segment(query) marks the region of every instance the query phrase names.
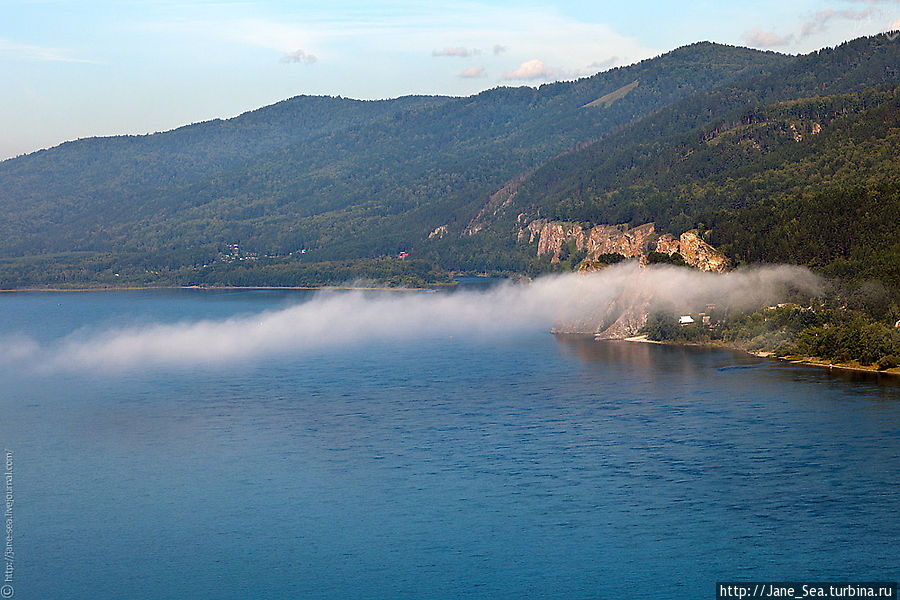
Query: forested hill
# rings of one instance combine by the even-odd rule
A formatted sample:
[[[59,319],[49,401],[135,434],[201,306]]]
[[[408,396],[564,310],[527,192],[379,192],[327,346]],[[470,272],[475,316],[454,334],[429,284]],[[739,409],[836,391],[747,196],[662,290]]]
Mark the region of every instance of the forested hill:
[[[900,175],[895,158],[900,155],[900,101],[898,97],[900,45],[881,35],[800,57],[765,76],[757,76],[690,96],[579,151],[549,161],[522,182],[494,229],[508,231],[510,217],[520,216],[586,223],[639,224],[655,221],[658,231],[678,234],[694,227],[707,232],[708,240],[725,251],[735,263],[786,262],[808,265],[832,273],[882,280],[900,288],[900,248],[896,215],[900,215]]]
[[[412,97],[370,102],[303,95],[226,121],[206,122],[159,134],[82,140],[0,163],[0,288],[91,283],[289,285],[336,281],[335,277],[432,278],[439,270],[530,270],[543,268],[529,244],[516,241],[522,220],[542,218],[576,221],[586,225],[656,222],[659,230],[677,233],[696,226],[736,262],[791,261],[840,272],[859,272],[897,284],[893,220],[897,191],[894,168],[900,43],[877,35],[798,57],[703,42],[581,80],[530,87],[492,89],[469,98]],[[409,259],[399,266],[388,258],[409,252]]]
[[[549,161],[519,186],[519,203],[525,205],[537,203],[552,211],[563,212],[552,207],[572,201],[590,204],[600,190],[614,191],[632,181],[647,186],[645,191],[658,187],[661,179],[703,177],[709,170],[695,158],[691,168],[679,167],[682,161],[674,153],[690,153],[703,138],[754,120],[756,107],[772,104],[851,93],[860,93],[900,83],[900,46],[883,36],[861,39],[794,59],[766,74],[746,78],[691,95],[581,150]],[[722,172],[741,163],[741,156],[733,156],[716,167]],[[604,218],[629,220],[629,215],[621,212],[617,214],[602,214]],[[606,211],[609,207],[597,206],[595,211]],[[596,212],[584,218],[600,218]]]
[[[434,227],[444,224],[462,228],[485,197],[511,178],[580,143],[591,141],[687,96],[748,75],[766,73],[791,59],[782,55],[701,42],[659,57],[583,79],[533,88],[498,88],[465,98],[405,98],[382,102],[363,102],[334,98],[299,97],[229,120],[197,124],[161,134],[82,140],[0,163],[0,258],[21,258],[63,253],[136,253],[160,257],[160,267],[207,262],[228,245],[237,243],[248,252],[281,255],[308,248],[307,260],[377,257],[420,246]],[[615,101],[585,106],[618,92]]]

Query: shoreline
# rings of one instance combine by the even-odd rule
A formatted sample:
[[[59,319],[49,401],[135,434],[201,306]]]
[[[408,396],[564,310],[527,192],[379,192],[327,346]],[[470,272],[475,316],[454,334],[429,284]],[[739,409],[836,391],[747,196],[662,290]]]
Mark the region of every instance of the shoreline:
[[[621,341],[687,347],[724,348],[741,352],[759,358],[792,364],[857,373],[896,376],[900,376],[900,368],[881,370],[859,366],[843,365],[826,362],[810,357],[797,358],[776,356],[771,352],[754,352],[733,345],[712,343],[691,343],[667,341],[651,340],[645,335],[626,337]]]
[[[900,376],[900,369],[895,368],[893,369],[881,370],[859,366],[851,366],[817,361],[812,358],[794,359],[786,357],[769,356],[763,358],[768,358],[788,363],[834,370],[862,373],[895,376]],[[757,356],[759,354],[751,353]]]
[[[36,292],[42,293],[139,291],[148,290],[239,290],[250,291],[283,290],[306,290],[311,291],[324,290],[401,292],[415,292],[434,293],[443,288],[455,287],[455,284],[437,284],[432,287],[398,287],[376,286],[369,287],[359,286],[179,286],[139,286],[63,288],[41,287],[30,288],[0,289],[0,294]],[[754,352],[738,346],[721,343],[705,343],[652,340],[645,334],[620,338],[598,338],[591,334],[576,334],[590,337],[595,341],[618,341],[686,347],[721,348],[736,351],[759,358],[799,365],[856,373],[896,376],[900,376],[900,367],[892,369],[882,370],[860,366],[836,364],[818,360],[813,357],[779,357],[770,352]],[[561,334],[550,330],[553,335]]]
[[[260,290],[340,290],[363,291],[369,290],[378,291],[410,291],[433,292],[443,288],[453,287],[453,284],[437,284],[433,287],[421,287],[355,286],[333,286],[329,285],[315,286],[127,286],[105,287],[76,287],[68,288],[38,287],[7,289],[0,289],[0,293],[45,292],[106,292],[129,291],[158,290],[245,290],[249,291]]]

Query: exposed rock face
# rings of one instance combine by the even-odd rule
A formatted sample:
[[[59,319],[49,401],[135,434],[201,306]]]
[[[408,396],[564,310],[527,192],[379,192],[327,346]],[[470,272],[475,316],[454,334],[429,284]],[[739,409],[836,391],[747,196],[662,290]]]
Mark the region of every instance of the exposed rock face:
[[[678,252],[689,266],[705,271],[724,271],[729,268],[728,259],[723,254],[705,242],[696,229],[682,233],[679,238],[667,233],[657,237],[653,222],[629,229],[610,225],[600,225],[587,229],[577,224],[539,219],[520,229],[518,239],[521,243],[527,237],[530,244],[538,237],[537,255],[551,254],[553,263],[559,262],[559,254],[563,246],[574,240],[576,249],[587,251],[586,261],[594,263],[602,254],[620,254],[627,258],[638,258],[645,264],[647,252],[655,247],[655,251],[671,255]]]
[[[726,257],[702,239],[696,230],[685,232],[678,239],[670,234],[656,235],[654,223],[649,223],[628,229],[620,226],[600,225],[586,229],[577,224],[555,221],[535,220],[519,230],[518,240],[522,241],[527,237],[531,243],[538,237],[537,256],[552,254],[551,263],[559,262],[560,251],[564,245],[574,240],[577,250],[586,250],[586,261],[595,262],[603,254],[620,254],[628,258],[638,258],[644,264],[646,255],[655,246],[655,251],[670,254],[679,252],[688,265],[701,270],[721,272],[727,269],[729,265]]]
[[[630,229],[620,229],[614,226],[600,225],[591,229],[588,236],[587,253],[587,260],[596,260],[601,254],[620,254],[629,258],[640,257],[645,253],[649,239],[655,234],[655,227],[653,223],[649,223]]]
[[[656,246],[656,252],[664,253],[671,255],[677,252],[682,256],[688,265],[700,270],[720,272],[725,271],[729,266],[727,258],[713,247],[704,241],[695,229],[682,234],[678,239],[668,233],[659,237]]]
[[[448,225],[441,225],[431,232],[428,237],[432,239],[436,237],[440,239],[448,232]]]
[[[520,228],[518,232],[517,241],[521,242],[528,236],[528,243],[533,243],[536,236],[539,236],[543,227],[546,222],[544,219],[539,219],[531,222],[524,228]],[[520,215],[520,223],[521,219],[522,215]]]
[[[645,253],[649,240],[655,233],[655,227],[651,222],[631,229],[608,225],[600,225],[587,229],[576,224],[552,221],[548,222],[541,221],[537,255],[552,254],[551,262],[558,262],[561,247],[574,239],[577,250],[587,250],[586,260],[594,261],[602,254],[620,254],[629,258],[640,257]],[[519,232],[519,240],[524,239],[527,230],[533,232],[532,224]],[[532,232],[530,242],[535,237]]]
[[[650,301],[635,298],[630,300],[624,297],[613,306],[618,312],[618,316],[614,322],[604,329],[594,331],[595,339],[622,339],[638,335],[640,331],[646,324],[649,317]]]
[[[664,253],[670,255],[679,252],[680,245],[679,244],[679,239],[670,234],[664,234],[657,240],[656,252]]]
[[[681,234],[679,241],[679,252],[682,256],[687,264],[704,271],[710,271],[721,272],[726,270],[728,266],[727,258],[710,245],[702,240],[696,230],[692,230]]]
[[[546,254],[552,254],[551,263],[559,262],[559,257],[561,248],[570,241],[574,240],[577,249],[581,250],[584,246],[584,231],[582,227],[576,224],[561,222],[547,222],[541,228],[537,252],[538,256]]]

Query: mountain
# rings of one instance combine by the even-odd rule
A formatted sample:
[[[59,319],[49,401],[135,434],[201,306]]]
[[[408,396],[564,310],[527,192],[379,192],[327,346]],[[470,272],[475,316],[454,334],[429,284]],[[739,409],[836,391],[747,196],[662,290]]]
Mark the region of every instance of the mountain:
[[[519,240],[518,231],[532,219],[572,221],[585,226],[655,223],[660,233],[698,229],[736,263],[783,260],[853,273],[863,264],[868,275],[895,281],[894,233],[896,99],[900,45],[878,35],[798,57],[707,43],[696,43],[639,63],[575,81],[520,88],[497,88],[469,97],[409,97],[377,102],[301,96],[225,121],[201,123],[158,134],[81,140],[0,163],[0,287],[86,284],[292,284],[334,281],[337,275],[427,280],[442,270],[534,271],[552,267],[536,258],[535,245]],[[822,228],[810,213],[834,226]]]
[[[659,232],[676,234],[697,227],[736,263],[785,262],[810,265],[831,273],[883,280],[900,287],[900,254],[895,219],[900,212],[900,191],[895,159],[900,153],[900,103],[896,62],[900,55],[900,46],[879,35],[799,57],[766,75],[749,77],[681,100],[579,150],[558,156],[518,181],[488,227],[512,238],[523,220],[545,219],[586,224],[624,224],[632,227],[653,221]]]
[[[367,259],[423,247],[430,231],[444,224],[457,233],[464,227],[483,200],[510,179],[535,168],[551,157],[629,124],[693,93],[753,74],[762,74],[791,59],[782,55],[701,42],[659,57],[583,79],[533,88],[498,88],[465,98],[403,98],[382,102],[362,102],[336,98],[299,97],[226,121],[202,123],[159,134],[82,140],[0,163],[0,254],[6,265],[53,256],[57,263],[68,261],[74,265],[101,252],[122,257],[122,270],[139,257],[144,271],[207,263],[230,244],[239,244],[243,252],[282,256],[305,249],[304,260]]]

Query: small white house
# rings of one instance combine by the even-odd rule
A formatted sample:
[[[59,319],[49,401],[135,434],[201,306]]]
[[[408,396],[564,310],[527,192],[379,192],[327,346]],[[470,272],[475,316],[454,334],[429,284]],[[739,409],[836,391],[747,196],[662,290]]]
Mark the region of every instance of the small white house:
[[[679,321],[679,325],[684,326],[692,324],[695,322],[693,318],[689,315],[684,315],[680,317]]]

